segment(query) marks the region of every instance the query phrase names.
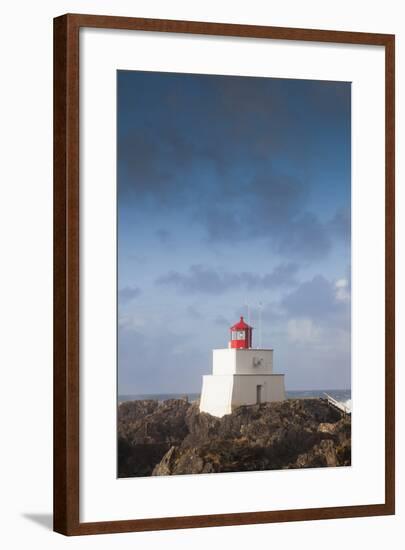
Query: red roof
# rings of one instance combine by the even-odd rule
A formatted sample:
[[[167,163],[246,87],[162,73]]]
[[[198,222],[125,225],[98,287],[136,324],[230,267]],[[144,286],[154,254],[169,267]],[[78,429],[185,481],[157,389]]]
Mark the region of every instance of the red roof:
[[[241,316],[239,322],[232,326],[230,330],[242,330],[252,328],[247,324],[244,321],[243,316]]]

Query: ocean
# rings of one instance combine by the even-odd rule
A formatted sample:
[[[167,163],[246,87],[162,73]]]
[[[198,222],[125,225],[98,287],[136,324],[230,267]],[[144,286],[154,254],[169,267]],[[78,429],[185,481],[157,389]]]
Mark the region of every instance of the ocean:
[[[324,389],[322,390],[306,390],[286,391],[286,397],[291,399],[302,398],[324,397],[325,392],[326,393],[338,401],[346,404],[351,409],[351,389]],[[155,400],[162,401],[170,399],[186,398],[191,402],[199,400],[201,394],[197,393],[161,393],[159,394],[137,394],[127,395],[123,394],[118,396],[118,404],[125,401],[142,400],[150,399]]]

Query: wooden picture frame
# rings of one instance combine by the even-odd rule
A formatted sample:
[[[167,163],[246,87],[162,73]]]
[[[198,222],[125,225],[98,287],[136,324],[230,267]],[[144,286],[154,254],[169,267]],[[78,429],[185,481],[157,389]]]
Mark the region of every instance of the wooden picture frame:
[[[72,14],[68,14],[54,19],[54,530],[65,535],[76,535],[233,525],[384,515],[395,514],[394,378],[394,308],[395,292],[394,269],[394,53],[394,35],[260,26]],[[239,37],[381,46],[385,48],[385,197],[385,247],[386,252],[385,275],[385,502],[380,504],[209,515],[80,523],[79,477],[79,353],[80,341],[79,294],[80,290],[79,271],[79,65],[79,31],[82,27]]]

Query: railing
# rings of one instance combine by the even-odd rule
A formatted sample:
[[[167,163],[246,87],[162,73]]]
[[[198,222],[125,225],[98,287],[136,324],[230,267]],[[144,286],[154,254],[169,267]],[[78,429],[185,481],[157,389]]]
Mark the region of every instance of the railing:
[[[337,400],[325,392],[323,393],[325,394],[327,403],[333,407],[337,408],[340,411],[344,413],[344,415],[348,414],[349,415],[351,414],[351,410],[343,403]]]

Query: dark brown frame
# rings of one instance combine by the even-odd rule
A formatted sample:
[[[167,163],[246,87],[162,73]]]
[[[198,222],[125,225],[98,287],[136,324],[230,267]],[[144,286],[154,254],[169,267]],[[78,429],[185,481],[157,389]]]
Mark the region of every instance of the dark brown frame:
[[[65,535],[76,535],[264,523],[395,514],[395,460],[394,417],[395,411],[394,332],[395,268],[394,245],[394,141],[395,137],[394,116],[394,71],[395,39],[394,35],[351,32],[166,20],[73,14],[68,14],[54,19],[54,530]],[[386,160],[385,179],[386,205],[385,237],[386,253],[385,273],[386,277],[385,304],[386,317],[385,352],[385,503],[381,504],[227,514],[81,523],[79,516],[79,262],[79,31],[81,27],[181,33],[352,44],[377,45],[385,47],[385,68],[386,115],[385,130]]]

